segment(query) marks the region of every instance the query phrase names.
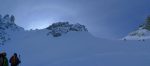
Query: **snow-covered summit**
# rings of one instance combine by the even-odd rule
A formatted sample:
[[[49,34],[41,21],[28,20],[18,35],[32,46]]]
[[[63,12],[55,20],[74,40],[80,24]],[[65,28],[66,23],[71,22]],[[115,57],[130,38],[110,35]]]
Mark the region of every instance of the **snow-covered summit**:
[[[10,36],[10,34],[15,34],[15,32],[21,31],[25,30],[23,28],[17,25],[16,25],[14,21],[15,21],[15,18],[12,14],[11,16],[7,14],[7,15],[4,16],[4,17],[0,15],[0,44],[4,44],[5,41],[6,43],[6,41],[11,39]]]
[[[140,25],[139,29],[130,33],[128,34],[130,35],[128,35],[122,39],[125,40],[143,40],[144,41],[146,39],[150,39],[150,16],[148,16],[145,23],[142,25]]]
[[[0,14],[0,30],[12,30],[12,31],[25,30],[23,28],[15,24],[15,18],[12,14],[11,16],[7,14],[7,16],[6,14],[3,18]]]
[[[44,29],[40,30],[36,30],[30,31],[27,33],[29,34],[23,35],[25,33],[21,33],[21,35],[18,39],[18,37],[6,43],[4,46],[0,47],[1,48],[0,51],[5,50],[7,53],[7,57],[10,58],[14,52],[15,52],[20,55],[21,61],[21,65],[19,66],[150,66],[149,59],[150,61],[150,41],[145,42],[131,41],[123,42],[125,41],[108,40],[104,39],[96,38],[93,36],[88,32],[69,32],[65,35],[63,35],[60,37],[55,37],[48,35],[47,37],[46,33],[50,32],[48,31],[50,30]]]
[[[69,22],[56,22],[58,23],[54,23],[48,27],[47,28],[49,31],[48,35],[49,34],[50,34],[54,36],[54,37],[58,37],[62,35],[62,34],[66,34],[66,33],[74,31],[75,32],[88,32],[87,28],[85,26],[78,23],[76,24],[69,24]]]
[[[141,28],[137,30],[130,33],[128,34],[130,35],[128,35],[122,39],[125,40],[139,40],[150,39],[150,31],[146,29],[141,29]]]
[[[15,24],[15,18],[12,14],[11,16],[9,15],[1,16],[0,14],[0,45],[4,44],[6,41],[11,40],[15,40],[15,38],[20,37],[21,37],[29,35],[37,34],[37,32],[42,33],[41,35],[52,35],[53,37],[57,37],[62,36],[62,35],[67,33],[70,32],[88,32],[87,28],[85,26],[78,23],[76,24],[69,24],[69,22],[60,22],[54,23],[48,27],[44,29],[36,30],[25,31],[24,28],[21,27]]]
[[[10,22],[10,17],[8,18],[7,16],[7,19],[2,18],[3,21],[1,22],[3,27],[6,30],[1,29],[1,33],[3,32],[2,31],[6,33],[11,40],[6,42],[4,46],[0,46],[0,51],[4,51],[7,52],[7,58],[9,59],[12,55],[12,53],[16,52],[19,56],[20,61],[21,59],[21,64],[18,66],[150,66],[149,59],[150,61],[150,41],[145,42],[131,41],[124,42],[124,41],[109,40],[97,38],[91,35],[87,30],[84,25],[76,24],[70,24],[67,22],[61,22],[52,24],[52,25],[45,29],[35,30],[23,31],[23,32],[11,30],[14,27],[8,26],[10,28],[6,28],[5,25],[12,24],[16,27],[18,27],[14,25],[15,23]],[[67,34],[60,37],[59,36],[58,38],[59,34]],[[55,34],[55,32],[57,37],[53,37]],[[5,37],[6,39],[6,35],[1,35]],[[50,34],[52,35],[46,35],[48,34],[46,33]],[[57,35],[58,32],[58,37]]]

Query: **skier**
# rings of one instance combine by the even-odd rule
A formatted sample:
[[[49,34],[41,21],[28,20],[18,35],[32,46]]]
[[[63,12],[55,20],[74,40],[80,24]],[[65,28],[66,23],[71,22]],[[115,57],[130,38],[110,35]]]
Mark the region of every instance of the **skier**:
[[[4,55],[0,54],[0,66],[3,66],[3,56]]]
[[[10,58],[9,62],[11,63],[11,66],[18,66],[20,64],[18,63],[22,63],[21,62],[17,56],[17,53],[13,53],[15,54]]]
[[[3,66],[9,66],[7,57],[5,56],[7,55],[6,52],[2,52],[3,60]]]

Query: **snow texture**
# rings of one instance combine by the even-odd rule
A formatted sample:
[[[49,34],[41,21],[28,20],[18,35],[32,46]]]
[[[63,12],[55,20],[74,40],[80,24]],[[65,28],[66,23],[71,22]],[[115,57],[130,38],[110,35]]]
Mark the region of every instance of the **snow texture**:
[[[11,55],[15,52],[16,52],[21,55],[21,60],[22,62],[20,66],[150,66],[150,41],[141,42],[137,41],[127,41],[111,40],[101,39],[93,37],[90,33],[86,32],[69,32],[69,33],[56,38],[51,35],[46,35],[47,32],[49,32],[49,30],[45,29],[41,30],[39,30],[23,33],[21,35],[17,34],[13,37],[12,36],[13,41],[11,41],[7,42],[4,46],[1,46],[1,51],[3,50],[7,52],[7,56],[9,59]]]
[[[12,14],[11,17],[9,15],[5,15],[3,18],[0,14],[0,45],[2,45],[7,41],[12,39],[8,36],[11,36],[11,34],[15,34],[15,32],[21,31],[25,31],[24,30],[23,28],[18,26],[14,23],[15,19],[15,18]]]
[[[139,28],[139,29],[130,33],[128,33],[130,34],[122,39],[124,40],[140,40],[144,41],[146,39],[150,39],[150,31],[146,29]]]
[[[6,51],[7,53],[7,57],[10,58],[15,52],[21,55],[20,57],[22,64],[21,62],[20,66],[150,66],[150,41],[148,40],[142,42],[138,41],[131,41],[113,40],[109,40],[98,38],[96,38],[89,33],[85,27],[85,26],[78,24],[70,24],[66,22],[64,23],[59,22],[61,23],[56,23],[45,29],[37,30],[25,31],[20,28],[21,30],[14,31],[12,27],[8,29],[7,28],[3,27],[1,27],[6,29],[6,32],[5,30],[1,30],[1,34],[3,32],[12,40],[6,41],[4,46],[0,46],[0,51]],[[143,34],[149,36],[149,31],[141,29],[141,30],[131,33],[132,35],[136,35],[143,36]],[[6,23],[11,23],[8,17],[1,22],[3,26],[3,22]],[[53,32],[59,33],[62,35],[60,36],[54,37]],[[13,24],[15,27],[19,27]],[[5,37],[7,36],[3,35],[1,35]],[[137,33],[139,34],[134,34]]]

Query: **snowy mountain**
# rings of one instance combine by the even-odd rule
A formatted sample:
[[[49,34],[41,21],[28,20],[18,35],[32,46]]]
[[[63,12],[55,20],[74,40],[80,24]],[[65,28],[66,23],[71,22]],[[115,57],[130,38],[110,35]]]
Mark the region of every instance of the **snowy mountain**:
[[[74,31],[77,32],[85,31],[86,33],[88,31],[86,27],[85,26],[78,23],[76,24],[69,24],[69,22],[56,22],[58,23],[54,23],[48,27],[47,28],[49,31],[48,35],[49,34],[50,34],[54,36],[54,37],[58,37],[62,35],[62,34],[66,34],[66,33]]]
[[[16,52],[21,55],[21,60],[22,62],[20,66],[149,66],[150,64],[149,62],[150,58],[150,46],[149,41],[144,42],[134,41],[125,41],[127,42],[116,40],[108,40],[104,39],[96,38],[93,36],[88,32],[70,32],[66,34],[59,37],[53,37],[53,35],[46,35],[47,32],[49,32],[49,30],[45,29],[41,30],[38,30],[29,32],[25,34],[22,33],[22,37],[15,38],[15,40],[7,42],[4,46],[1,47],[0,51],[3,50],[5,50],[8,54],[7,53],[9,59],[14,52]]]
[[[144,41],[146,39],[150,39],[150,31],[146,29],[139,29],[137,30],[132,32],[127,36],[122,39],[127,40],[143,40]]]
[[[137,30],[130,33],[125,37],[124,36],[123,40],[140,40],[144,41],[146,39],[150,39],[150,17],[147,17],[146,22],[147,23],[145,23],[138,28],[140,29],[137,29]]]
[[[3,18],[0,14],[0,45],[4,45],[4,43],[10,40],[14,40],[16,37],[20,37],[24,35],[27,35],[33,32],[40,31],[42,30],[40,30],[36,30],[26,31],[21,27],[15,24],[15,18],[12,14],[11,16],[7,15],[6,14]],[[44,29],[43,30],[47,30],[47,34],[46,32],[45,35],[52,35],[54,37],[59,37],[63,35],[64,34],[66,34],[70,32],[88,32],[87,28],[85,26],[78,23],[76,24],[69,24],[69,22],[56,22],[58,23],[54,23],[48,27]],[[19,36],[16,36],[17,33]]]
[[[127,41],[113,40],[109,40],[98,38],[96,38],[88,32],[87,28],[83,25],[77,24],[70,24],[67,22],[57,22],[59,23],[55,23],[44,29],[38,30],[23,31],[16,29],[17,31],[12,30],[12,28],[6,29],[8,28],[4,28],[8,31],[5,31],[9,36],[11,40],[6,41],[4,46],[0,46],[0,51],[4,50],[5,51],[7,52],[7,56],[9,59],[14,52],[15,52],[21,55],[20,59],[21,59],[22,64],[21,62],[20,66],[150,66],[150,41],[141,42],[137,41]]]
[[[6,14],[3,18],[0,14],[0,45],[2,45],[7,41],[12,39],[10,37],[13,33],[14,35],[17,31],[18,32],[25,30],[23,28],[18,26],[14,23],[15,19],[15,18],[12,14],[11,16],[7,15]]]

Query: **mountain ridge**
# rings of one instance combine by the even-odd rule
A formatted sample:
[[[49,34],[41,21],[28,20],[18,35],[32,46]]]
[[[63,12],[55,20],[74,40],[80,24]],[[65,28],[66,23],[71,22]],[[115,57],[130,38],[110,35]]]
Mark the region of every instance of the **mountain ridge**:
[[[42,29],[32,30],[27,31],[23,28],[15,24],[15,18],[12,14],[11,16],[7,14],[6,15],[2,17],[0,14],[0,45],[4,45],[5,42],[11,40],[15,39],[17,33],[19,35],[18,37],[22,35],[22,34],[27,35],[30,33],[38,31],[38,32],[44,30]],[[59,37],[70,32],[88,32],[87,28],[85,26],[78,23],[74,24],[70,24],[69,22],[58,22],[54,23],[46,28],[43,29],[45,30],[47,30],[47,33],[44,34],[48,36],[51,35],[54,37]]]
[[[47,28],[39,30],[23,31],[18,30],[14,32],[14,31],[10,29],[11,30],[6,31],[11,39],[6,42],[4,46],[0,46],[0,51],[5,51],[7,54],[7,58],[10,58],[13,53],[17,53],[20,57],[21,61],[21,65],[19,66],[150,66],[149,59],[150,61],[150,46],[149,41],[144,42],[134,41],[127,41],[109,40],[97,38],[91,35],[87,30],[85,26],[77,24],[78,25],[74,24],[73,25],[77,25],[72,29],[73,26],[70,24],[66,22],[62,22],[60,23],[54,23],[57,25],[50,25],[48,29]],[[54,36],[53,33],[57,32],[58,31],[58,36]]]

